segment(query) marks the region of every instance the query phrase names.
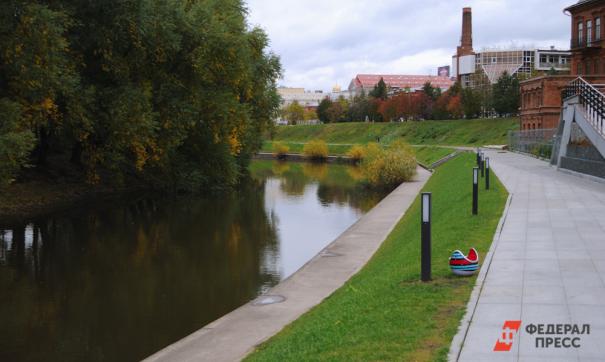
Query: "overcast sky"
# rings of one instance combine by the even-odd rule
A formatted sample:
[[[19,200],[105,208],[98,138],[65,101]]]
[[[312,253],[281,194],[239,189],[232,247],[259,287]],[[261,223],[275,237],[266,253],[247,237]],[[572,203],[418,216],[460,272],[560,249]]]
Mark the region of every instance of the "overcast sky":
[[[562,49],[569,49],[570,18],[562,13],[563,8],[572,4],[577,0],[321,0],[317,1],[299,0],[247,0],[250,24],[259,26],[267,32],[271,40],[271,50],[280,56],[285,76],[279,81],[280,85],[329,91],[334,84],[339,84],[344,90],[355,75],[361,73],[406,74],[427,74],[436,75],[438,66],[451,64],[451,58],[460,40],[462,8],[470,5],[473,9],[473,33],[475,50],[498,47],[503,48],[527,46],[545,48],[553,45]]]

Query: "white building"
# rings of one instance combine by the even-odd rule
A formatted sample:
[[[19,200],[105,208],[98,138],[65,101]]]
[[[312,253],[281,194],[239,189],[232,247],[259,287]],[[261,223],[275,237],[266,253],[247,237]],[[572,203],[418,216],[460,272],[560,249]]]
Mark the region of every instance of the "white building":
[[[328,96],[328,95],[319,90],[313,91],[307,91],[303,88],[279,87],[277,90],[282,100],[282,107],[286,107],[296,101],[302,106],[306,108],[316,108],[323,99]]]

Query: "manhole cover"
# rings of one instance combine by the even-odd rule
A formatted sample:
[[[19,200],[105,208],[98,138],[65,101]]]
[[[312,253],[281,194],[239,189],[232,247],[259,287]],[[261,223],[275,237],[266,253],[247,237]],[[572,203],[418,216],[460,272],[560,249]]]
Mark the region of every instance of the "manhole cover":
[[[274,304],[283,302],[287,299],[286,298],[280,295],[265,295],[259,297],[252,302],[253,305],[257,306],[261,306]]]

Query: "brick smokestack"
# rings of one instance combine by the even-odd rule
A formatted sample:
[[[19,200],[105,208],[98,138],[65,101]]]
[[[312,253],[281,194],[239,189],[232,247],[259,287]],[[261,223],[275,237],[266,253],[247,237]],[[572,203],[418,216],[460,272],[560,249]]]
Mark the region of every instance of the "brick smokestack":
[[[469,55],[473,54],[472,35],[472,10],[469,6],[463,9],[463,13],[462,32],[461,42],[460,46],[458,50],[458,55],[460,56]]]

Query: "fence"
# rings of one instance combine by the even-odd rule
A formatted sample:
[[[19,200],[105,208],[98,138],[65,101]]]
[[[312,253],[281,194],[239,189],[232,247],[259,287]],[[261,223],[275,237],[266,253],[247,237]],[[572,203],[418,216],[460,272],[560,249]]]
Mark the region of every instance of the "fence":
[[[557,130],[555,127],[551,129],[542,129],[513,131],[509,131],[509,146],[510,150],[533,155],[545,159],[551,159],[553,152],[553,147],[556,143],[555,142]]]

